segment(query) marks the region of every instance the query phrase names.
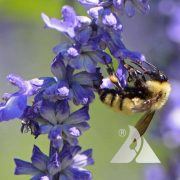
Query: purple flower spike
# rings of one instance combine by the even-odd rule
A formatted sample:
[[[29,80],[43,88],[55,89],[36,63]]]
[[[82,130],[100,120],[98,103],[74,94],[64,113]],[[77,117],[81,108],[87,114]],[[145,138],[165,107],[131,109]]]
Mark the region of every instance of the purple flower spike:
[[[118,67],[116,73],[119,80],[119,86],[123,88],[127,85],[126,79],[128,74],[124,66],[124,60],[145,61],[145,57],[140,53],[131,51],[127,49],[122,40],[122,31],[121,16],[125,10],[127,15],[131,17],[135,14],[135,10],[134,6],[143,12],[147,12],[149,8],[148,0],[77,0],[88,9],[87,13],[92,17],[80,16],[75,12],[73,8],[67,5],[61,8],[62,19],[50,18],[44,13],[41,14],[42,18],[45,23],[45,27],[54,29],[64,34],[69,37],[70,41],[58,45],[52,50],[57,54],[51,65],[51,71],[54,77],[43,77],[25,81],[21,77],[10,74],[7,78],[11,84],[18,88],[17,92],[10,94],[6,93],[3,98],[4,102],[0,104],[0,121],[7,121],[11,119],[20,118],[22,122],[21,132],[26,132],[30,131],[36,138],[41,135],[46,133],[50,142],[49,155],[44,154],[37,146],[34,146],[31,159],[31,163],[19,159],[15,159],[16,168],[15,175],[27,174],[32,176],[31,180],[92,180],[92,174],[88,170],[84,169],[85,166],[94,164],[92,157],[92,152],[91,148],[81,153],[81,148],[78,144],[78,139],[84,132],[90,128],[88,121],[90,119],[89,112],[89,104],[94,100],[95,96],[94,92],[96,92],[101,88],[106,88],[110,89],[117,88],[111,81],[103,78],[98,64],[105,65],[112,64],[112,57],[118,61]],[[81,106],[73,112],[70,105],[79,105]],[[32,95],[34,100],[27,99]]]

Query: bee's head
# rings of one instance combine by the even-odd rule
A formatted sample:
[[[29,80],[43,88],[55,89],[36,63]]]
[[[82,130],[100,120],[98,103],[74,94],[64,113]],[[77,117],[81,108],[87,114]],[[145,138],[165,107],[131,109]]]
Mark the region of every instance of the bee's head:
[[[168,79],[166,75],[160,71],[158,70],[156,71],[155,69],[154,71],[150,71],[145,74],[148,74],[151,80],[154,80],[162,82],[166,82]]]

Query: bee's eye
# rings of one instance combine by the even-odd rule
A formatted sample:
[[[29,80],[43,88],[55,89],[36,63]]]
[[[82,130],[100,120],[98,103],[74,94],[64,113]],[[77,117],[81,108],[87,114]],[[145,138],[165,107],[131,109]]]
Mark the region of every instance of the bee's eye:
[[[161,80],[167,80],[167,78],[164,74],[160,74]]]

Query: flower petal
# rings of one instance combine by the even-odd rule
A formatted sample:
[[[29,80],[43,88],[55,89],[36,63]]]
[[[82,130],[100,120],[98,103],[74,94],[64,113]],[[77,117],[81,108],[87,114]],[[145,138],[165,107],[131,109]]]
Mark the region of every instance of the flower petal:
[[[81,4],[86,8],[91,8],[98,5],[99,4],[99,0],[79,0],[77,1]]]
[[[35,78],[29,81],[33,86],[40,87],[42,89],[43,89],[51,85],[52,84],[54,84],[56,82],[54,77],[42,77],[38,78]]]
[[[56,99],[60,100],[69,99],[69,85],[67,81],[65,80],[60,80],[55,84],[54,84],[51,86],[46,88],[46,89],[43,93],[44,98],[47,99],[58,100]]]
[[[56,124],[57,122],[55,115],[55,104],[52,102],[44,100],[41,105],[40,110],[40,115],[46,120],[53,124]]]
[[[78,50],[76,48],[72,47],[71,47],[67,49],[67,54],[71,57],[75,57],[79,55]]]
[[[83,63],[83,59],[81,55],[80,56],[76,56],[76,57],[70,59],[68,63],[72,68],[78,69],[82,69],[84,67]]]
[[[82,86],[78,84],[72,84],[73,95],[74,99],[74,103],[78,105],[79,104],[85,105],[90,103],[95,97],[93,91],[91,89],[85,88]]]
[[[87,106],[85,106],[80,109],[70,114],[69,118],[68,118],[66,122],[65,120],[65,124],[76,124],[89,120],[90,117],[88,111],[89,111],[89,107]]]
[[[57,152],[52,155],[48,164],[48,168],[47,166],[48,170],[48,172],[52,175],[54,175],[59,172],[60,172],[61,168],[60,160]]]
[[[70,113],[70,108],[67,100],[63,100],[65,101],[60,101],[57,106],[56,109],[56,117],[59,124],[60,124],[69,117]]]
[[[8,81],[13,85],[17,87],[22,91],[24,91],[24,87],[25,89],[24,85],[24,81],[20,76],[12,75],[14,74],[9,74],[7,77]]]
[[[58,88],[56,92],[56,96],[57,94],[59,98],[60,96],[60,99],[66,99],[69,95],[69,86],[67,82],[62,80],[58,82]]]
[[[94,161],[92,157],[92,149],[89,149],[85,151],[79,154],[78,154],[74,157],[73,158],[73,167],[83,167],[89,165],[93,165],[94,163]]]
[[[81,168],[67,168],[64,173],[70,178],[68,179],[79,180],[92,180],[92,176],[91,172]]]
[[[66,74],[66,69],[65,65],[63,61],[63,56],[60,54],[58,54],[53,61],[52,65],[51,66],[51,71],[55,77],[57,77],[59,79],[64,79]]]
[[[39,170],[32,165],[31,163],[18,159],[14,159],[16,166],[15,171],[15,175],[27,174],[31,175],[35,175],[39,173]]]
[[[116,74],[120,82],[120,86],[125,87],[127,85],[126,76],[126,69],[123,64],[122,61],[120,61]]]
[[[64,19],[65,20],[59,20],[55,18],[51,18],[51,19],[43,13],[41,14],[42,18],[44,21],[47,27],[55,29],[61,32],[67,33],[72,39],[75,35],[74,28],[76,27],[78,22],[77,23],[76,15],[72,7],[68,6],[64,6],[62,9],[62,15]]]
[[[79,30],[79,31],[75,37],[76,41],[82,44],[86,44],[90,38],[92,34],[92,28],[90,26],[86,26],[88,27],[81,29],[83,30]]]
[[[128,49],[122,49],[123,56],[121,57],[124,59],[128,59],[136,61],[145,61],[146,60],[144,55],[138,52],[129,51]]]
[[[58,148],[62,147],[63,143],[62,132],[62,128],[59,124],[58,126],[54,126],[49,133],[48,138],[53,142],[53,146],[56,148]]]
[[[43,153],[41,151],[38,147],[34,145],[33,151],[31,159],[33,166],[40,170],[41,171],[46,171],[48,159],[48,156],[47,156]]]
[[[89,15],[90,16],[94,19],[96,19],[97,20],[100,16],[101,18],[104,8],[101,6],[97,6],[99,7],[94,7],[88,10],[87,12]]]
[[[67,175],[61,174],[60,175],[59,180],[69,180],[69,177],[65,176]]]
[[[58,55],[59,54],[61,54],[63,57],[66,53],[68,48],[69,49],[72,45],[69,43],[61,43],[57,45],[53,48],[53,52]]]
[[[104,25],[111,26],[116,26],[117,22],[117,19],[116,18],[110,9],[109,10],[108,8],[104,10],[103,13],[102,21]]]
[[[42,173],[40,174],[39,174],[31,178],[30,180],[52,180],[52,176]]]
[[[1,106],[0,109],[0,121],[6,121],[16,118],[20,118],[22,116],[27,105],[27,96],[21,95],[17,95],[19,96],[11,96],[7,102],[6,103],[6,104]]]
[[[71,146],[77,146],[78,144],[78,139],[73,137],[70,137],[70,136],[65,139]]]
[[[40,127],[39,131],[39,134],[48,134],[53,126],[48,124],[49,125],[40,125],[39,129]]]
[[[84,69],[88,72],[91,73],[95,73],[96,72],[96,68],[97,62],[91,59],[89,55],[88,56],[88,52],[87,54],[81,55],[81,57],[83,60]]]
[[[91,74],[85,71],[80,71],[82,72],[76,73],[77,74],[73,75],[73,77],[72,81],[76,83],[81,85],[85,85],[88,86],[93,87],[93,81],[92,80],[93,74]]]
[[[76,138],[80,136],[81,134],[80,130],[76,127],[72,125],[64,125],[63,127],[63,131],[66,135],[68,137],[75,137]]]
[[[77,123],[76,128],[80,131],[81,135],[84,131],[87,131],[90,127],[88,123],[86,122],[82,122],[78,124]]]
[[[110,56],[106,53],[102,51],[97,50],[96,52],[89,53],[89,55],[93,61],[104,64],[108,64],[112,63],[112,60]]]

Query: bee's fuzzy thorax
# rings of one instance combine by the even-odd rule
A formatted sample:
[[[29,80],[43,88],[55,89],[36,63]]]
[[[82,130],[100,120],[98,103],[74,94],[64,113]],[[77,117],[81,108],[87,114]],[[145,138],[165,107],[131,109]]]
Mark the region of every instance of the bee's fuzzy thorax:
[[[159,94],[161,94],[160,98],[152,105],[151,109],[153,110],[157,110],[161,108],[165,105],[166,101],[167,101],[171,90],[171,86],[170,86],[169,82],[165,81],[165,82],[156,81],[152,81],[150,80],[146,82],[147,87],[150,92],[152,93],[152,97],[154,97],[158,95]]]

